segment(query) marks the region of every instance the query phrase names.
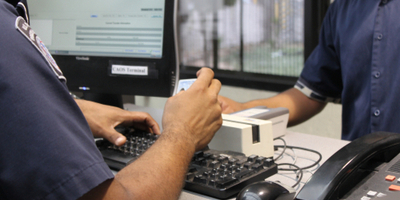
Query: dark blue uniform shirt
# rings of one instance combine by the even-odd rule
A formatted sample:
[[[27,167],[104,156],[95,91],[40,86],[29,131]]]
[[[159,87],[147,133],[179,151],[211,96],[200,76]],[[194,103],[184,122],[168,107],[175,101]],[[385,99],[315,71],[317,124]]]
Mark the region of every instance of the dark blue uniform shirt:
[[[297,88],[310,97],[321,101],[342,102],[342,139],[352,140],[368,133],[379,131],[387,131],[400,133],[400,31],[400,0],[335,0],[329,9],[323,23],[319,44],[306,62],[305,67],[296,85]]]
[[[65,79],[43,44],[26,22],[29,18],[25,14],[27,8],[25,4],[10,4],[3,0],[0,0],[0,107],[0,199],[58,199],[76,199],[113,176],[96,147],[89,127],[84,117],[76,103],[70,96],[65,83]]]

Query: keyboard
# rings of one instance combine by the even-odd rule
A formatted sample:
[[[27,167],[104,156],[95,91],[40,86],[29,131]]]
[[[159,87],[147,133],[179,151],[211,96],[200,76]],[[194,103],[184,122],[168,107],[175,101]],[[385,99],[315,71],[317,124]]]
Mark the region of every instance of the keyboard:
[[[277,167],[272,158],[267,158],[255,155],[247,156],[242,153],[229,151],[220,151],[209,149],[205,149],[195,153],[189,166],[186,176],[184,189],[190,191],[221,199],[229,198],[238,194],[245,186],[254,182],[261,181],[277,173]],[[124,145],[120,147],[113,145],[107,141],[103,140],[96,142],[98,147],[102,154],[105,161],[111,169],[118,171],[134,161],[156,142],[159,136],[153,134],[140,131],[126,131],[122,133],[127,137],[127,141]]]

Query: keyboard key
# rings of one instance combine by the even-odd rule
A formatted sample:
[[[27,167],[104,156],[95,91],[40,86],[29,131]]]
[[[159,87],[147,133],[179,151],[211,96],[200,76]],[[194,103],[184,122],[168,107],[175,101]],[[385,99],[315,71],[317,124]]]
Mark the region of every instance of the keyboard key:
[[[225,179],[221,181],[218,181],[217,183],[217,187],[220,188],[224,188],[230,185],[231,185],[236,182],[236,178],[234,178],[230,177]]]
[[[228,164],[231,165],[235,165],[239,160],[235,158],[231,158],[230,160],[229,158]]]
[[[193,181],[195,175],[192,173],[187,173],[186,176],[186,181]]]
[[[269,167],[273,166],[274,162],[273,159],[269,158],[267,158],[263,164],[264,166],[269,168]]]
[[[189,172],[193,173],[197,172],[197,168],[193,166],[189,166],[188,171]]]
[[[195,160],[194,161],[195,164],[200,165],[204,165],[202,164],[206,161],[205,158],[201,157],[199,158],[198,158]]]
[[[256,160],[256,163],[259,164],[263,164],[266,159],[265,157],[261,156],[262,157],[258,157]]]
[[[258,170],[256,171],[263,169],[263,166],[261,164],[257,164],[257,163],[251,166],[253,167],[250,169],[254,170]]]
[[[214,168],[215,169],[219,168],[221,164],[220,163],[219,161],[212,161],[209,166],[210,168]]]
[[[211,154],[210,159],[214,160],[218,160],[219,156],[217,155],[212,155]]]
[[[216,179],[221,175],[217,172],[213,173],[211,173],[210,178],[212,179]]]
[[[250,162],[255,162],[258,157],[257,155],[252,155],[248,157],[247,161]]]
[[[209,153],[207,153],[205,152],[203,156],[203,157],[207,159],[211,157],[213,154]]]
[[[235,176],[235,178],[240,179],[246,176],[248,176],[248,175],[250,172],[250,170],[246,168],[241,168],[240,172],[238,172]]]
[[[195,160],[199,158],[203,158],[204,154],[204,152],[202,151],[199,151],[195,152],[195,153],[193,157]]]
[[[236,166],[241,167],[245,166],[243,165],[248,161],[244,160],[241,160],[243,161],[238,161],[236,164]]]
[[[390,187],[389,185],[389,190],[392,191],[400,191],[400,186],[396,185],[391,185]]]
[[[386,181],[390,181],[391,182],[395,180],[396,178],[396,177],[391,175],[387,175],[385,178]]]
[[[251,169],[253,165],[253,163],[251,162],[246,162],[243,167],[247,169]]]
[[[206,184],[207,180],[203,175],[196,175],[193,180],[193,182],[197,183]]]
[[[222,164],[227,164],[229,160],[227,157],[220,157],[219,159],[218,157],[218,161]]]
[[[208,185],[212,187],[216,187],[217,186],[216,181],[217,180],[212,179],[210,181],[209,179]]]

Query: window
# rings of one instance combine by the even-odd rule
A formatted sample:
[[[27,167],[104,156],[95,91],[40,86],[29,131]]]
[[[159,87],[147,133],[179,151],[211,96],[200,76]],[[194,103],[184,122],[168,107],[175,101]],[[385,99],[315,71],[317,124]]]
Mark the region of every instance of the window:
[[[180,0],[179,11],[179,24],[181,67],[181,77],[185,78],[191,74],[200,67],[210,67],[214,69],[216,75],[224,84],[272,90],[282,90],[293,86],[303,67],[305,55],[304,35],[305,25],[305,3],[310,0],[191,0]]]

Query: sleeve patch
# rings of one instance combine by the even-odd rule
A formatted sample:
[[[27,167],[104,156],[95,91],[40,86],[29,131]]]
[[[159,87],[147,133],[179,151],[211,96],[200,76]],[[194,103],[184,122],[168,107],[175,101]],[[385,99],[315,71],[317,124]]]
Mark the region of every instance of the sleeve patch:
[[[47,48],[42,41],[36,34],[26,21],[25,21],[23,17],[18,17],[16,20],[15,25],[16,29],[24,35],[36,48],[42,55],[48,63],[52,70],[55,74],[60,80],[66,80],[61,70]]]

